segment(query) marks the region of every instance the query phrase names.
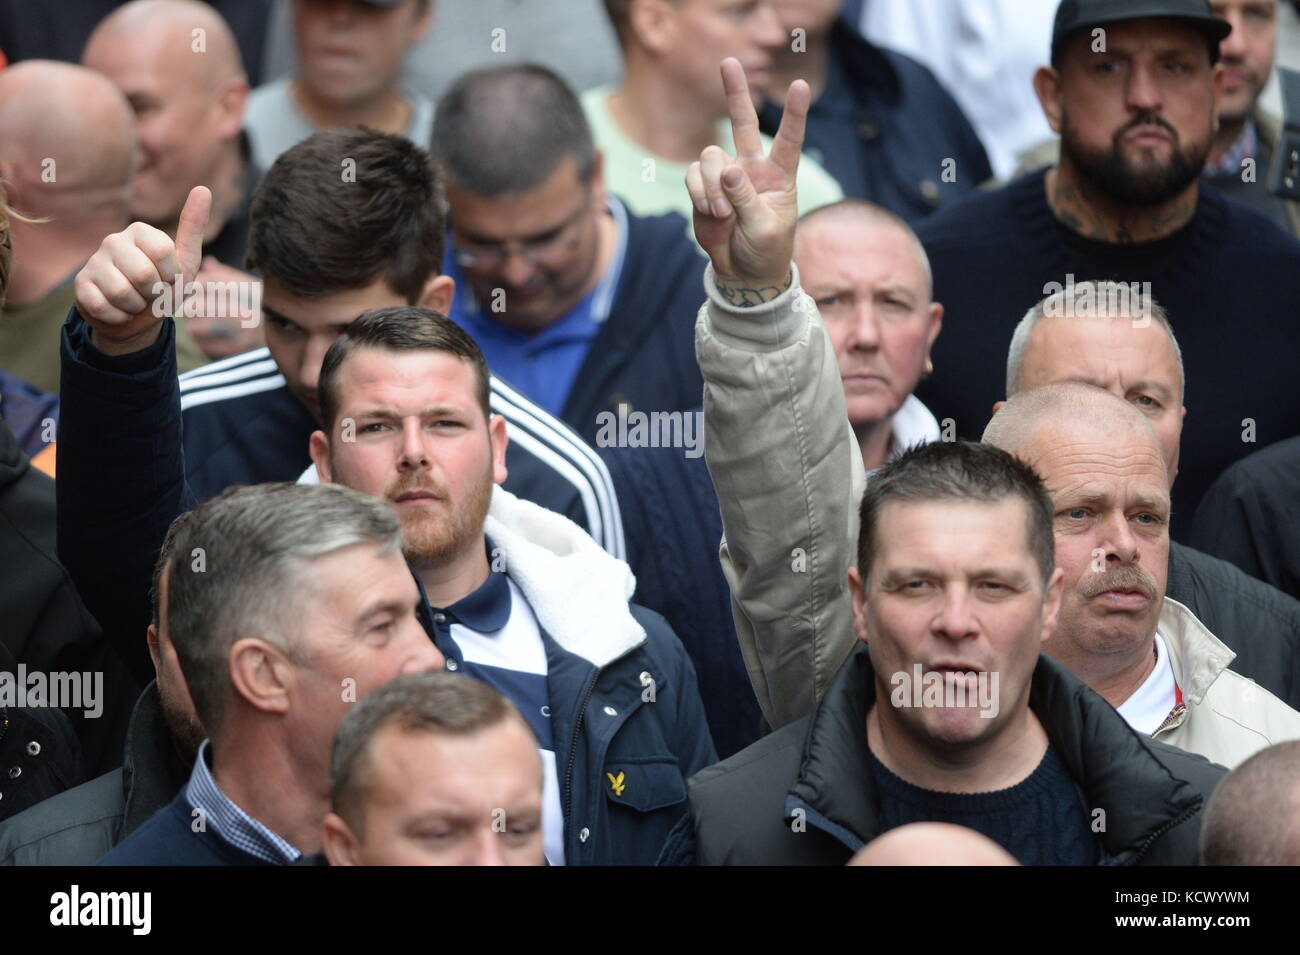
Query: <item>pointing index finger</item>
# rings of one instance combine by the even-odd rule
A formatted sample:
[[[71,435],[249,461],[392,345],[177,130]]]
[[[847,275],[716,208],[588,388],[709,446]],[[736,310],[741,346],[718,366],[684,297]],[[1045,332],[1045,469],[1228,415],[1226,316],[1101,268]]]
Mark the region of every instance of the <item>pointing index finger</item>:
[[[729,57],[722,61],[721,72],[737,157],[762,157],[764,154],[758,119],[743,68],[737,59]]]

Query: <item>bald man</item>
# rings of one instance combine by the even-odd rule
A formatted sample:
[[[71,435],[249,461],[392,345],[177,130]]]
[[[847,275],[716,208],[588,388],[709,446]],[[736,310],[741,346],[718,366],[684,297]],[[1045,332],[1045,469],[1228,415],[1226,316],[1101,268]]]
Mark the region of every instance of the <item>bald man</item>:
[[[1200,845],[1201,865],[1300,866],[1300,743],[1289,742],[1273,746],[1254,755],[1231,773],[1218,785],[1207,807]]]
[[[933,415],[912,393],[922,377],[933,370],[929,352],[941,329],[943,307],[933,300],[929,258],[910,227],[894,213],[878,205],[858,199],[846,199],[804,214],[796,225],[794,256],[806,290],[818,307],[836,355],[850,421],[861,449],[864,467],[871,472],[892,456],[913,445],[940,439],[940,429]]]
[[[1166,597],[1169,544],[1169,481],[1164,449],[1150,421],[1127,401],[1089,384],[1070,382],[1047,385],[1015,394],[993,417],[982,440],[1027,461],[1042,477],[1055,507],[1056,564],[1066,575],[1058,628],[1043,648],[1115,707],[1133,729],[1230,767],[1273,743],[1300,738],[1300,715],[1266,690],[1229,669],[1234,654],[1183,605]]]
[[[962,826],[949,823],[917,822],[895,828],[874,839],[855,854],[847,864],[854,866],[1013,866],[1020,864],[1006,850],[983,834]]]
[[[132,185],[130,219],[143,221],[173,236],[186,198],[195,185],[206,185],[213,194],[212,209],[203,240],[205,255],[197,281],[246,282],[252,279],[242,271],[247,240],[249,204],[260,173],[250,158],[248,141],[243,131],[249,86],[234,35],[219,13],[199,0],[132,0],[102,20],[88,39],[82,58],[84,65],[108,77],[124,94],[134,110],[141,158]],[[189,324],[205,353],[215,358],[240,353],[263,344],[259,315],[204,315]]]
[[[104,235],[123,229],[128,222],[132,175],[138,157],[130,107],[120,91],[107,79],[81,66],[31,59],[0,72],[0,175],[9,205],[31,221],[11,219],[13,258],[7,301],[0,317],[0,367],[44,391],[58,393],[60,380],[59,334],[74,298],[73,276],[97,248]],[[178,357],[182,370],[197,367],[206,360],[191,338],[178,339]]]
[[[1006,394],[1010,397],[1025,389],[1052,382],[1077,381],[1095,385],[1128,402],[1148,420],[1159,438],[1171,486],[1177,476],[1182,436],[1187,419],[1184,404],[1185,378],[1181,352],[1168,313],[1152,298],[1133,296],[1131,287],[1110,281],[1087,280],[1071,283],[1040,301],[1024,315],[1012,336],[1007,359]],[[1293,708],[1300,708],[1300,601],[1211,555],[1171,540],[1166,594],[1186,606],[1214,633],[1236,652],[1232,670],[1257,681]]]

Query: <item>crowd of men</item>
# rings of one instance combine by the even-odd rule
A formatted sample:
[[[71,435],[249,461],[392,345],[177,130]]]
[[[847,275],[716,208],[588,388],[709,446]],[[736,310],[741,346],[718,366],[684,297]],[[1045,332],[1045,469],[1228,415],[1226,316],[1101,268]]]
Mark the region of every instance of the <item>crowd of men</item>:
[[[1017,175],[997,182],[1012,153],[927,66],[860,31],[890,0],[605,0],[588,12],[623,64],[619,79],[578,88],[562,72],[506,53],[512,26],[470,29],[434,0],[292,0],[293,69],[254,87],[270,22],[237,3],[131,0],[65,23],[55,44],[43,20],[0,17],[0,45],[65,51],[62,60],[23,56],[0,70],[0,865],[1300,864],[1300,204],[1272,187],[1297,160],[1261,98],[1272,71],[1281,0],[1061,0],[1030,87],[1053,140],[1019,152]],[[432,95],[410,79],[423,41],[443,29],[477,55]],[[1024,45],[985,44],[990,71]]]

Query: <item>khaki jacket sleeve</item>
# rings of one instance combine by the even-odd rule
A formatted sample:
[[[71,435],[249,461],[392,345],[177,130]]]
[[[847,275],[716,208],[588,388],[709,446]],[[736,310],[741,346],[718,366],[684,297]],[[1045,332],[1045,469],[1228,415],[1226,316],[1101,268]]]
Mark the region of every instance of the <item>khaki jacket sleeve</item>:
[[[720,550],[723,571],[730,587],[734,620],[748,673],[766,720],[774,730],[808,714],[852,648],[856,639],[846,573],[855,558],[859,504],[866,482],[859,449],[849,423],[835,356],[815,305],[801,290],[796,269],[791,290],[756,308],[732,308],[718,295],[711,265],[704,276],[708,298],[696,322],[696,351],[704,380],[705,456],[720,506],[724,535]]]

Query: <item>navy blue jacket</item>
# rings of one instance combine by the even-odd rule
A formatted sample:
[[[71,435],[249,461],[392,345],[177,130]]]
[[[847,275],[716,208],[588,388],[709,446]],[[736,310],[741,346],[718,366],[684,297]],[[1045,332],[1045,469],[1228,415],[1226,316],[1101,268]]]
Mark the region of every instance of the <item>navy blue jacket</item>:
[[[58,438],[58,552],[90,611],[142,686],[154,678],[143,635],[151,615],[148,594],[153,565],[170,522],[197,502],[234,485],[296,480],[309,465],[308,438],[318,425],[289,391],[265,348],[216,363],[178,381],[173,346],[174,324],[168,319],[157,343],[127,356],[107,357],[90,345],[88,328],[73,308],[62,335],[61,417]],[[509,424],[506,490],[573,519],[615,556],[623,557],[623,544],[615,495],[608,474],[594,451],[563,425],[496,378],[491,381],[491,405]]]
[[[717,761],[691,660],[662,616],[632,604],[630,613],[646,632],[646,640],[600,668],[582,656],[566,651],[539,625],[547,653],[547,683],[551,713],[550,721],[565,829],[565,865],[655,865],[670,831],[686,814],[686,779]],[[418,618],[451,666],[463,668],[463,659],[446,623],[436,623],[426,598]],[[616,794],[606,774],[623,777],[622,791]],[[646,673],[654,680],[654,701],[646,700]]]
[[[617,412],[619,404],[629,404],[629,410],[673,412],[697,407],[702,403],[703,382],[694,353],[694,324],[703,296],[704,259],[687,235],[687,222],[676,213],[644,218],[629,213],[626,255],[611,309],[577,373],[563,409],[562,419],[593,445],[599,428],[598,415],[603,411]]]
[[[1187,380],[1179,475],[1172,489],[1173,537],[1184,542],[1197,504],[1210,483],[1230,464],[1262,446],[1300,433],[1300,389],[1296,385],[1296,314],[1300,301],[1300,243],[1257,212],[1201,183],[1196,214],[1179,232],[1155,242],[1123,245],[1085,239],[1058,221],[1046,200],[1043,169],[997,190],[967,197],[916,225],[933,267],[935,301],[944,305],[943,330],[931,350],[935,371],[915,392],[940,421],[952,417],[959,437],[979,440],[995,402],[1005,397],[1005,367],[1012,332],[1024,313],[1049,293],[1046,284],[1093,279],[1151,283],[1151,296],[1167,310],[1181,349]]]
[[[840,20],[833,25],[829,38],[827,88],[809,110],[804,151],[817,160],[840,184],[847,197],[870,200],[911,221],[926,216],[936,208],[977,188],[993,174],[984,147],[962,109],[927,67],[904,54],[872,45],[853,27]],[[776,135],[783,108],[768,101],[760,110],[760,125],[765,134]]]
[[[693,660],[710,729],[720,758],[726,758],[757,740],[764,733],[764,723],[740,650],[731,613],[730,591],[721,570],[718,550],[723,531],[717,499],[703,456],[688,457],[681,448],[611,448],[601,451],[617,489],[628,548],[627,560],[637,580],[634,601],[663,615]]]

